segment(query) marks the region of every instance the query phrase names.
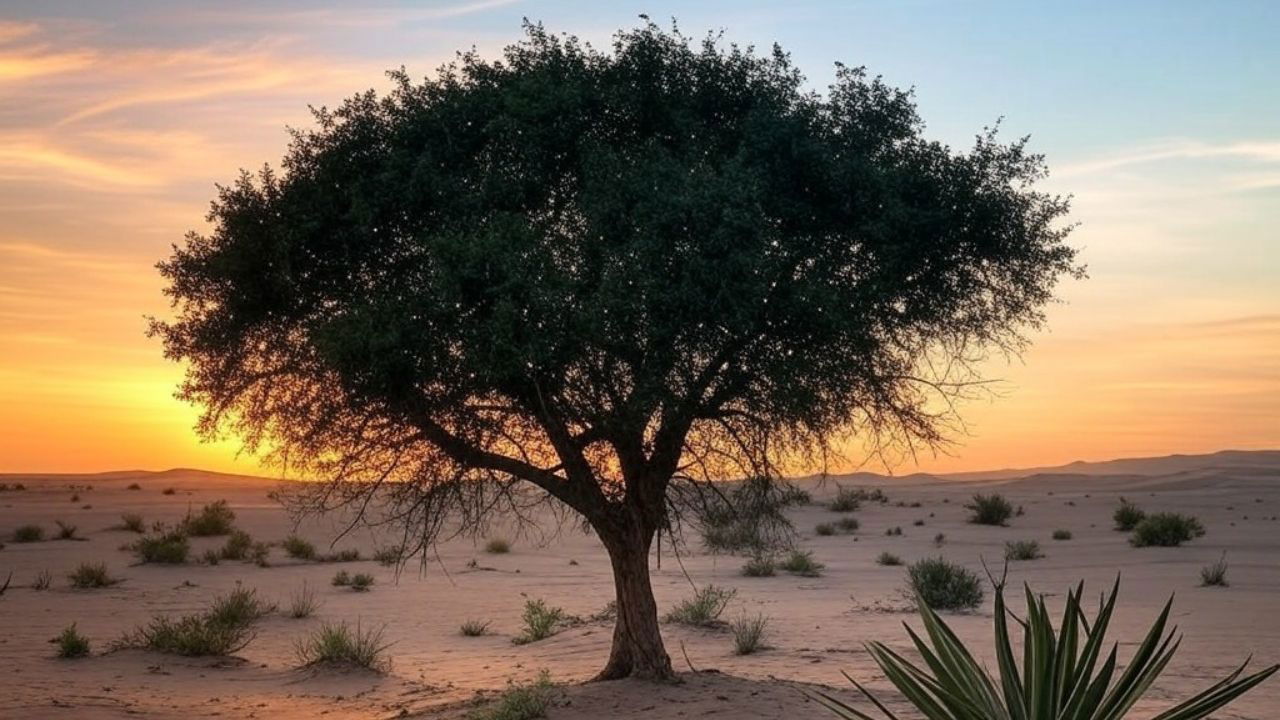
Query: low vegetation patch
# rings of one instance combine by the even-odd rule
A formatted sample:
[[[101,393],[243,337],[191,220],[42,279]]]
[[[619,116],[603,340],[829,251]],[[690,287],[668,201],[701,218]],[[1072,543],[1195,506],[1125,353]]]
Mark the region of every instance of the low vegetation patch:
[[[222,559],[228,560],[243,561],[249,559],[249,555],[253,542],[252,537],[246,532],[242,530],[237,530],[232,532],[219,552]]]
[[[951,610],[969,610],[977,608],[982,602],[984,595],[981,581],[975,572],[939,557],[919,560],[908,567],[908,588],[910,593],[929,608]]]
[[[399,546],[387,546],[376,549],[373,557],[380,565],[387,566],[392,566],[398,564],[401,560],[403,556],[403,547]]]
[[[1224,587],[1228,587],[1227,575],[1228,565],[1225,552],[1218,561],[1206,566],[1201,569],[1201,586]]]
[[[11,540],[16,543],[25,543],[42,541],[45,537],[44,530],[41,526],[33,524],[28,524],[17,527],[12,533]]]
[[[776,575],[776,562],[774,558],[771,554],[758,554],[753,556],[744,563],[741,574],[748,577],[770,577]]]
[[[901,526],[895,526],[886,529],[885,536],[901,536],[903,533]]]
[[[879,554],[876,559],[876,564],[883,566],[899,566],[903,564],[902,559],[897,555],[886,551]]]
[[[362,559],[359,549],[354,548],[351,548],[327,554],[319,559],[324,562],[356,562]]]
[[[468,637],[476,637],[485,635],[492,621],[484,621],[472,619],[468,619],[461,624],[460,629],[460,635]]]
[[[319,608],[319,602],[316,597],[315,591],[304,581],[301,587],[291,595],[288,614],[291,618],[300,619],[310,617]]]
[[[224,499],[204,506],[199,513],[193,515],[189,513],[182,523],[182,528],[186,534],[197,537],[226,535],[232,533],[235,514]]]
[[[812,551],[792,550],[779,565],[781,569],[794,575],[809,577],[819,577],[826,565],[814,560]]]
[[[78,565],[76,569],[68,575],[72,587],[79,589],[89,589],[107,587],[119,583],[121,579],[110,576],[105,563],[90,563],[86,562]]]
[[[1204,535],[1205,531],[1199,520],[1195,517],[1178,513],[1155,513],[1147,516],[1134,527],[1130,543],[1136,547],[1158,546],[1167,547],[1175,547]]]
[[[730,622],[730,628],[734,642],[734,652],[738,655],[749,655],[766,648],[765,643],[769,619],[762,615],[757,615],[753,617],[743,617]]]
[[[830,536],[835,535],[836,531],[834,524],[830,523],[820,523],[815,528],[816,535],[821,536]]]
[[[345,570],[340,570],[332,577],[331,584],[339,587],[351,585],[351,575]]]
[[[375,581],[371,574],[363,573],[357,573],[351,577],[350,586],[353,591],[360,592],[365,592],[371,589]]]
[[[90,641],[78,632],[75,623],[67,627],[52,641],[57,646],[56,654],[58,658],[68,659],[84,657],[90,654]]]
[[[1136,528],[1139,523],[1145,518],[1146,514],[1142,509],[1125,498],[1121,497],[1119,505],[1113,514],[1114,526],[1117,531],[1128,532]]]
[[[56,539],[63,540],[73,540],[78,539],[76,535],[77,529],[76,525],[71,525],[60,520],[55,521],[58,528]]]
[[[49,589],[52,583],[52,573],[46,569],[40,571],[36,576],[35,580],[31,583],[30,588],[35,591],[43,591]]]
[[[1003,527],[1014,514],[1015,510],[1011,503],[1001,495],[993,493],[988,495],[979,493],[974,495],[971,501],[963,507],[970,511],[969,523]]]
[[[1063,541],[1071,540],[1074,537],[1071,531],[1064,529],[1059,529],[1052,532],[1052,540]]]
[[[314,561],[317,557],[317,553],[313,544],[302,538],[296,535],[290,535],[280,544],[290,558],[308,561]]]
[[[140,514],[132,513],[126,513],[121,515],[121,523],[116,529],[141,534],[145,532],[144,519]]]
[[[1034,540],[1008,541],[1005,546],[1005,556],[1006,560],[1015,561],[1027,561],[1034,560],[1044,557],[1038,542]]]
[[[718,624],[720,617],[728,605],[736,595],[736,589],[719,587],[714,585],[707,585],[695,592],[694,596],[681,601],[665,618],[668,622],[701,627],[709,627]]]
[[[169,564],[181,564],[187,562],[190,546],[187,536],[180,530],[176,529],[145,536],[137,540],[131,547],[142,563]]]
[[[234,654],[247,645],[253,639],[252,625],[260,617],[270,611],[270,606],[257,600],[252,591],[238,590],[229,595],[217,598],[208,611],[176,618],[158,616],[125,636],[115,644],[115,648],[133,648],[186,656],[222,656]]]
[[[526,601],[522,617],[524,628],[522,633],[513,639],[514,644],[525,644],[545,639],[559,632],[563,624],[566,620],[566,616],[562,608],[554,606],[548,606],[543,599],[531,599]]]
[[[546,712],[551,702],[554,685],[551,683],[549,674],[544,669],[535,681],[529,684],[513,686],[499,698],[484,708],[473,711],[467,715],[467,720],[533,720],[546,717]]]
[[[485,551],[492,554],[505,554],[510,552],[511,548],[511,543],[507,540],[503,538],[490,538],[485,545]]]
[[[385,641],[383,628],[365,630],[358,623],[353,627],[344,622],[335,624],[325,623],[311,634],[295,643],[295,652],[299,662],[304,666],[313,666],[318,664],[351,666],[382,672],[388,669],[389,661],[386,657],[386,651],[391,645]]]
[[[753,477],[743,482],[726,494],[715,493],[708,498],[701,493],[695,494],[700,502],[694,502],[693,512],[705,549],[715,553],[747,553],[752,554],[774,551],[789,545],[795,533],[794,527],[785,514],[785,509],[801,499],[792,486],[764,477]]]
[[[860,526],[859,521],[853,517],[845,517],[837,520],[834,524],[837,531],[846,534],[851,534],[857,531]]]

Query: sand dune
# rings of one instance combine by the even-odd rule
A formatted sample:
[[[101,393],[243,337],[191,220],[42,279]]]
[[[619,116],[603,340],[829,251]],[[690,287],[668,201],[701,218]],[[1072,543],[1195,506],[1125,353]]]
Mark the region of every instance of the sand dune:
[[[273,480],[184,470],[67,475],[0,475],[0,484],[24,483],[27,490],[0,492],[0,582],[12,570],[12,585],[0,599],[0,718],[303,718],[462,717],[480,700],[547,669],[562,684],[551,718],[645,717],[826,718],[795,684],[832,685],[849,698],[840,670],[890,692],[860,644],[872,639],[907,647],[900,623],[912,615],[884,611],[901,605],[902,568],[876,566],[873,558],[887,549],[909,560],[938,554],[979,569],[981,559],[998,560],[1008,540],[1036,539],[1048,556],[1010,566],[1011,579],[1057,595],[1081,579],[1100,592],[1120,571],[1124,584],[1114,637],[1133,643],[1170,593],[1177,592],[1176,619],[1186,637],[1181,651],[1135,717],[1142,718],[1222,674],[1249,653],[1268,663],[1280,660],[1280,452],[1226,452],[1212,455],[1136,459],[1027,470],[896,479],[860,474],[835,480],[884,487],[891,501],[856,512],[862,528],[852,536],[816,537],[813,527],[837,516],[817,503],[792,512],[802,545],[828,566],[822,578],[741,578],[741,558],[705,554],[693,539],[677,561],[668,544],[653,578],[660,606],[667,609],[690,592],[690,581],[738,588],[727,616],[761,613],[771,617],[770,651],[735,657],[727,633],[666,625],[663,633],[677,666],[698,668],[683,685],[657,688],[632,681],[574,686],[597,670],[607,654],[611,625],[588,620],[539,643],[512,645],[525,597],[539,597],[585,618],[605,605],[612,593],[608,563],[595,539],[569,528],[544,544],[500,527],[492,533],[513,539],[512,553],[492,556],[472,541],[450,541],[425,565],[395,570],[368,560],[343,564],[294,561],[274,547],[268,568],[236,562],[174,566],[139,565],[122,547],[137,535],[112,529],[128,511],[152,521],[176,522],[191,508],[225,498],[237,514],[236,524],[259,539],[278,542],[293,531],[289,519],[268,496]],[[314,617],[296,620],[277,612],[259,622],[254,639],[232,659],[184,658],[134,650],[106,652],[109,642],[156,614],[193,612],[240,583],[282,603],[306,581],[323,603]],[[386,628],[393,666],[387,675],[297,668],[292,643],[323,622],[342,620]],[[1182,548],[1136,549],[1111,528],[1110,514],[1121,494],[1152,510],[1174,510],[1199,515],[1208,529],[1206,536]],[[1026,511],[1005,528],[970,525],[961,506],[975,490],[997,489]],[[1270,682],[1218,715],[1221,719],[1268,718],[1280,714],[1280,682]],[[100,590],[70,590],[64,575],[85,560],[104,562],[123,583]],[[92,658],[57,661],[48,640],[73,621],[95,644]],[[990,601],[979,612],[950,618],[958,633],[990,661]],[[36,522],[51,532],[57,519],[76,525],[84,541],[8,542],[17,525]],[[297,531],[325,551],[342,526],[338,517],[305,522]],[[1231,587],[1198,588],[1199,568],[1227,552]],[[328,583],[338,569],[374,574],[373,591],[360,594]],[[335,546],[360,549],[366,558],[393,538],[363,528]],[[461,637],[457,627],[470,618],[492,621],[492,635]],[[195,538],[193,556],[221,544],[224,538]],[[44,569],[54,576],[48,591],[28,587]],[[836,488],[809,480],[819,501]],[[1055,528],[1073,532],[1069,542],[1049,539]],[[902,536],[885,536],[889,527],[902,527]]]

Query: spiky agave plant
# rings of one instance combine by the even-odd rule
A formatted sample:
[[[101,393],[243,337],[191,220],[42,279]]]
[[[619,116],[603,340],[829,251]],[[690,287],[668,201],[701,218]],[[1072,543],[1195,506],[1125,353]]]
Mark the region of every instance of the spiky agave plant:
[[[1027,620],[1013,618],[1023,628],[1021,669],[1016,662],[1009,631],[1009,612],[1004,601],[1003,582],[996,584],[994,620],[999,679],[992,678],[939,616],[924,603],[917,603],[931,647],[913,630],[906,628],[926,667],[916,665],[880,642],[869,643],[866,647],[891,682],[927,720],[1122,720],[1171,660],[1181,641],[1175,627],[1165,632],[1172,604],[1171,598],[1126,667],[1117,675],[1117,643],[1098,666],[1119,588],[1119,578],[1091,623],[1080,607],[1083,583],[1068,593],[1061,629],[1055,630],[1042,596],[1037,599],[1027,586]],[[1151,720],[1201,720],[1273,675],[1280,666],[1275,665],[1241,678],[1248,660],[1224,679]],[[845,720],[875,720],[871,716],[824,693],[816,693],[815,699]],[[851,683],[890,720],[900,720],[884,704],[846,673]]]

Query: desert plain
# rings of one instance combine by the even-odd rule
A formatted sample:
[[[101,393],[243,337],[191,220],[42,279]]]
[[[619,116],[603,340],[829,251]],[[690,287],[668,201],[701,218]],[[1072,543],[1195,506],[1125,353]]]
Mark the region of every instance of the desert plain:
[[[722,618],[768,617],[767,650],[736,656],[728,630],[664,624],[665,643],[684,682],[661,686],[633,680],[585,684],[607,657],[613,623],[592,619],[613,597],[612,577],[606,554],[593,536],[572,525],[524,530],[498,520],[484,537],[454,539],[397,567],[373,561],[374,552],[399,541],[395,530],[359,527],[335,541],[346,525],[341,517],[308,518],[297,526],[274,499],[277,480],[183,470],[72,475],[0,475],[0,583],[11,577],[0,601],[0,718],[31,718],[464,718],[512,685],[529,682],[545,670],[556,685],[549,718],[830,718],[805,692],[825,686],[842,699],[856,700],[842,670],[882,695],[892,709],[912,718],[862,646],[871,640],[909,653],[904,623],[919,625],[903,592],[906,569],[875,562],[883,551],[911,561],[939,555],[982,573],[982,562],[999,569],[1009,541],[1036,540],[1045,557],[1008,564],[1013,607],[1022,612],[1021,584],[1048,595],[1055,612],[1068,588],[1083,580],[1087,596],[1103,592],[1120,575],[1120,603],[1112,631],[1125,659],[1171,594],[1176,596],[1173,617],[1185,639],[1176,657],[1133,716],[1145,719],[1223,676],[1251,654],[1258,665],[1280,662],[1280,450],[1110,461],[1031,470],[889,477],[867,473],[795,480],[814,500],[790,510],[797,544],[825,566],[819,577],[743,577],[743,557],[708,553],[691,530],[677,549],[666,540],[650,560],[660,613],[708,583],[737,590]],[[215,596],[243,586],[283,608],[304,584],[316,594],[317,610],[298,620],[279,609],[256,622],[251,642],[229,658],[184,657],[134,649],[112,650],[113,641],[156,616],[199,612]],[[117,528],[124,513],[171,524],[219,499],[228,502],[238,528],[273,546],[265,564],[198,561],[226,537],[192,538],[191,562],[178,565],[140,564],[126,546],[139,536]],[[387,672],[298,666],[294,643],[328,621],[383,629],[390,664]],[[1180,548],[1136,548],[1111,524],[1121,496],[1149,511],[1174,511],[1198,516],[1207,533]],[[538,598],[582,619],[543,641],[515,645],[525,601]],[[859,530],[820,537],[816,525],[846,516],[825,507],[839,487],[881,488],[888,502],[866,502],[853,514]],[[944,615],[982,660],[993,664],[991,637],[991,589],[977,611]],[[1223,720],[1255,720],[1280,716],[1280,682],[1267,682],[1214,716]],[[999,492],[1022,510],[1005,528],[971,524],[964,506],[976,492]],[[324,553],[356,549],[363,559],[351,563],[293,560],[277,544],[295,532]],[[82,562],[103,562],[119,582],[103,589],[72,589],[66,575]],[[58,660],[49,641],[71,623],[92,642],[89,657]],[[1226,587],[1201,587],[1200,569],[1225,557],[1229,569]],[[367,593],[330,584],[338,570],[374,575]],[[13,529],[31,523],[45,529],[41,542],[12,542]],[[484,636],[464,637],[458,630],[468,619],[490,624]],[[76,527],[74,540],[57,540],[57,521]],[[509,540],[507,553],[486,552],[487,540]],[[50,578],[49,588],[36,589],[41,572]],[[1070,540],[1053,540],[1056,530],[1070,531]]]

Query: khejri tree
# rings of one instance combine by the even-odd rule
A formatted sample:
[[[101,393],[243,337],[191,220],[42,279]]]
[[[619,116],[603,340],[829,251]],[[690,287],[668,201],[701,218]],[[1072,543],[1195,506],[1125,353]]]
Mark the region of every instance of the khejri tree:
[[[369,91],[316,114],[314,127],[296,132],[278,171],[244,174],[213,201],[208,232],[190,234],[161,265],[174,315],[151,326],[170,357],[188,368],[180,396],[203,407],[200,432],[235,434],[248,446],[313,479],[307,508],[321,512],[346,505],[404,525],[420,543],[483,525],[492,513],[521,512],[537,497],[574,512],[597,534],[612,563],[618,606],[612,648],[600,678],[673,676],[650,583],[649,560],[655,533],[672,526],[672,485],[779,474],[779,469],[820,462],[852,440],[921,447],[944,441],[952,418],[950,401],[976,380],[975,362],[991,351],[1016,351],[1037,324],[1059,278],[1081,273],[1063,223],[1067,201],[1033,189],[1045,172],[1041,158],[986,131],[964,153],[925,139],[911,95],[844,66],[826,92],[812,92],[782,50],[761,54],[710,38],[698,43],[649,23],[617,34],[608,52],[533,26],[495,62],[468,53],[420,83],[397,71],[385,96]]]

